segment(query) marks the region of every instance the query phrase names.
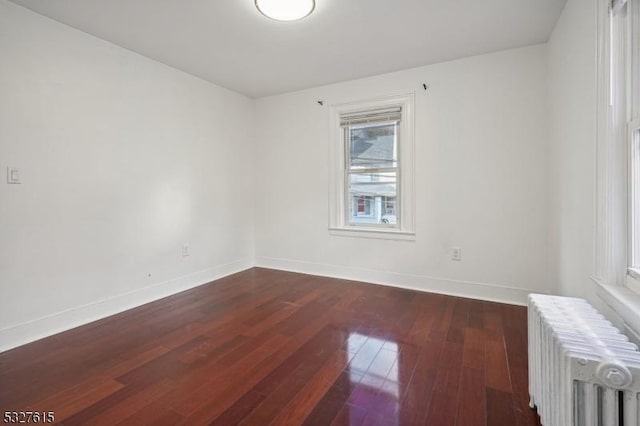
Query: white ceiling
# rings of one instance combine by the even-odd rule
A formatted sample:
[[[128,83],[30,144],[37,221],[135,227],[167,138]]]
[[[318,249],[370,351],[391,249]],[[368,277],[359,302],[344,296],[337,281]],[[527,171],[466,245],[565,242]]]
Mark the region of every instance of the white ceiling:
[[[256,10],[253,0],[11,0],[16,3],[88,33],[212,82],[252,97],[259,97],[399,70],[488,52],[546,42],[566,0],[316,0],[316,11],[302,21],[285,23],[267,19]]]

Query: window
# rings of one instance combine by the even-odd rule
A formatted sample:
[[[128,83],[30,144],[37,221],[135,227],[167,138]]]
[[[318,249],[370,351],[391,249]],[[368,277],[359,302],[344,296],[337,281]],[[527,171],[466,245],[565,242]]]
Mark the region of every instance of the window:
[[[628,196],[627,205],[627,260],[626,264],[627,274],[627,285],[640,293],[640,150],[639,141],[640,105],[640,69],[638,65],[640,49],[639,0],[617,0],[612,3],[610,14],[610,119],[610,135],[612,144],[622,147],[622,152],[627,152],[628,166],[625,178]]]
[[[347,216],[345,220],[350,225],[366,224],[399,227],[396,215],[387,214],[387,204],[395,205],[399,197],[397,183],[399,170],[398,155],[398,129],[401,118],[401,109],[397,108],[388,111],[366,111],[355,114],[344,114],[340,116],[345,150],[345,175],[347,203],[351,205],[351,209],[346,211]]]
[[[598,184],[599,199],[598,242],[598,268],[597,277],[602,284],[625,284],[630,289],[640,294],[640,0],[614,0],[600,3],[600,17],[599,113]]]
[[[330,229],[340,234],[348,233],[367,237],[404,238],[413,236],[413,127],[412,118],[413,96],[410,94],[331,106],[332,137],[330,142],[332,163],[330,174],[331,187]]]

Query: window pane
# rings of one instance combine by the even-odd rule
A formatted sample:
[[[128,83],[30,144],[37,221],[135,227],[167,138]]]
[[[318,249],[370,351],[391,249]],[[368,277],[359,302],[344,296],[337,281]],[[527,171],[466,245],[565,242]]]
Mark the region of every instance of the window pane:
[[[348,196],[350,209],[349,214],[349,224],[355,224],[361,223],[368,224],[383,224],[398,225],[397,212],[397,172],[380,172],[378,173],[353,173],[349,175],[349,192]]]
[[[361,125],[348,127],[350,146],[350,165],[352,169],[393,167],[397,167],[397,157],[398,153],[397,144],[397,124],[395,123],[378,123]]]

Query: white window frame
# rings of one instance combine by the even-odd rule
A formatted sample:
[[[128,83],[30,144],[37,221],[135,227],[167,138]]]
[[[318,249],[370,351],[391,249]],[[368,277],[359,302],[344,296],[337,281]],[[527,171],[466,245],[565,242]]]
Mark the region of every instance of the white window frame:
[[[629,186],[628,191],[628,211],[629,241],[628,248],[629,252],[626,285],[640,295],[640,147],[640,0],[631,0],[626,2],[627,11],[626,46],[626,89],[627,95],[625,109],[626,132],[625,136],[629,159],[628,164]]]
[[[598,285],[598,294],[619,315],[630,331],[637,335],[640,331],[640,224],[634,213],[640,206],[640,189],[637,183],[640,176],[640,152],[636,133],[640,125],[640,0],[598,0],[598,118],[597,219],[596,270],[594,279]],[[613,24],[625,6],[627,17],[622,31],[618,32],[620,26]],[[616,68],[616,64],[624,64],[624,68]]]
[[[388,239],[415,239],[414,222],[414,201],[415,197],[414,176],[414,92],[409,92],[363,100],[334,104],[329,107],[330,121],[329,153],[330,157],[329,178],[329,232],[333,235]],[[399,203],[396,207],[398,216],[399,226],[382,226],[375,224],[350,224],[347,218],[349,207],[347,200],[347,183],[345,177],[346,161],[346,148],[344,134],[344,130],[340,125],[340,116],[342,115],[395,107],[401,107],[402,118],[398,126],[399,133],[397,190]]]
[[[626,284],[628,288],[639,294],[640,294],[640,118],[634,118],[627,123],[626,142],[628,146],[629,158],[629,166],[628,170],[629,176],[628,201],[629,206],[628,211],[628,221],[629,233],[628,250],[628,265],[626,279]]]

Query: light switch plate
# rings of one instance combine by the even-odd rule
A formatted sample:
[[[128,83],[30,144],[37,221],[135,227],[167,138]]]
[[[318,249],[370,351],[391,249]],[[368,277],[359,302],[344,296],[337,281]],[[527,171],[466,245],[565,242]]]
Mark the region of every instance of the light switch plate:
[[[14,167],[7,167],[7,183],[10,184],[19,184],[21,183],[20,176],[20,170]]]

